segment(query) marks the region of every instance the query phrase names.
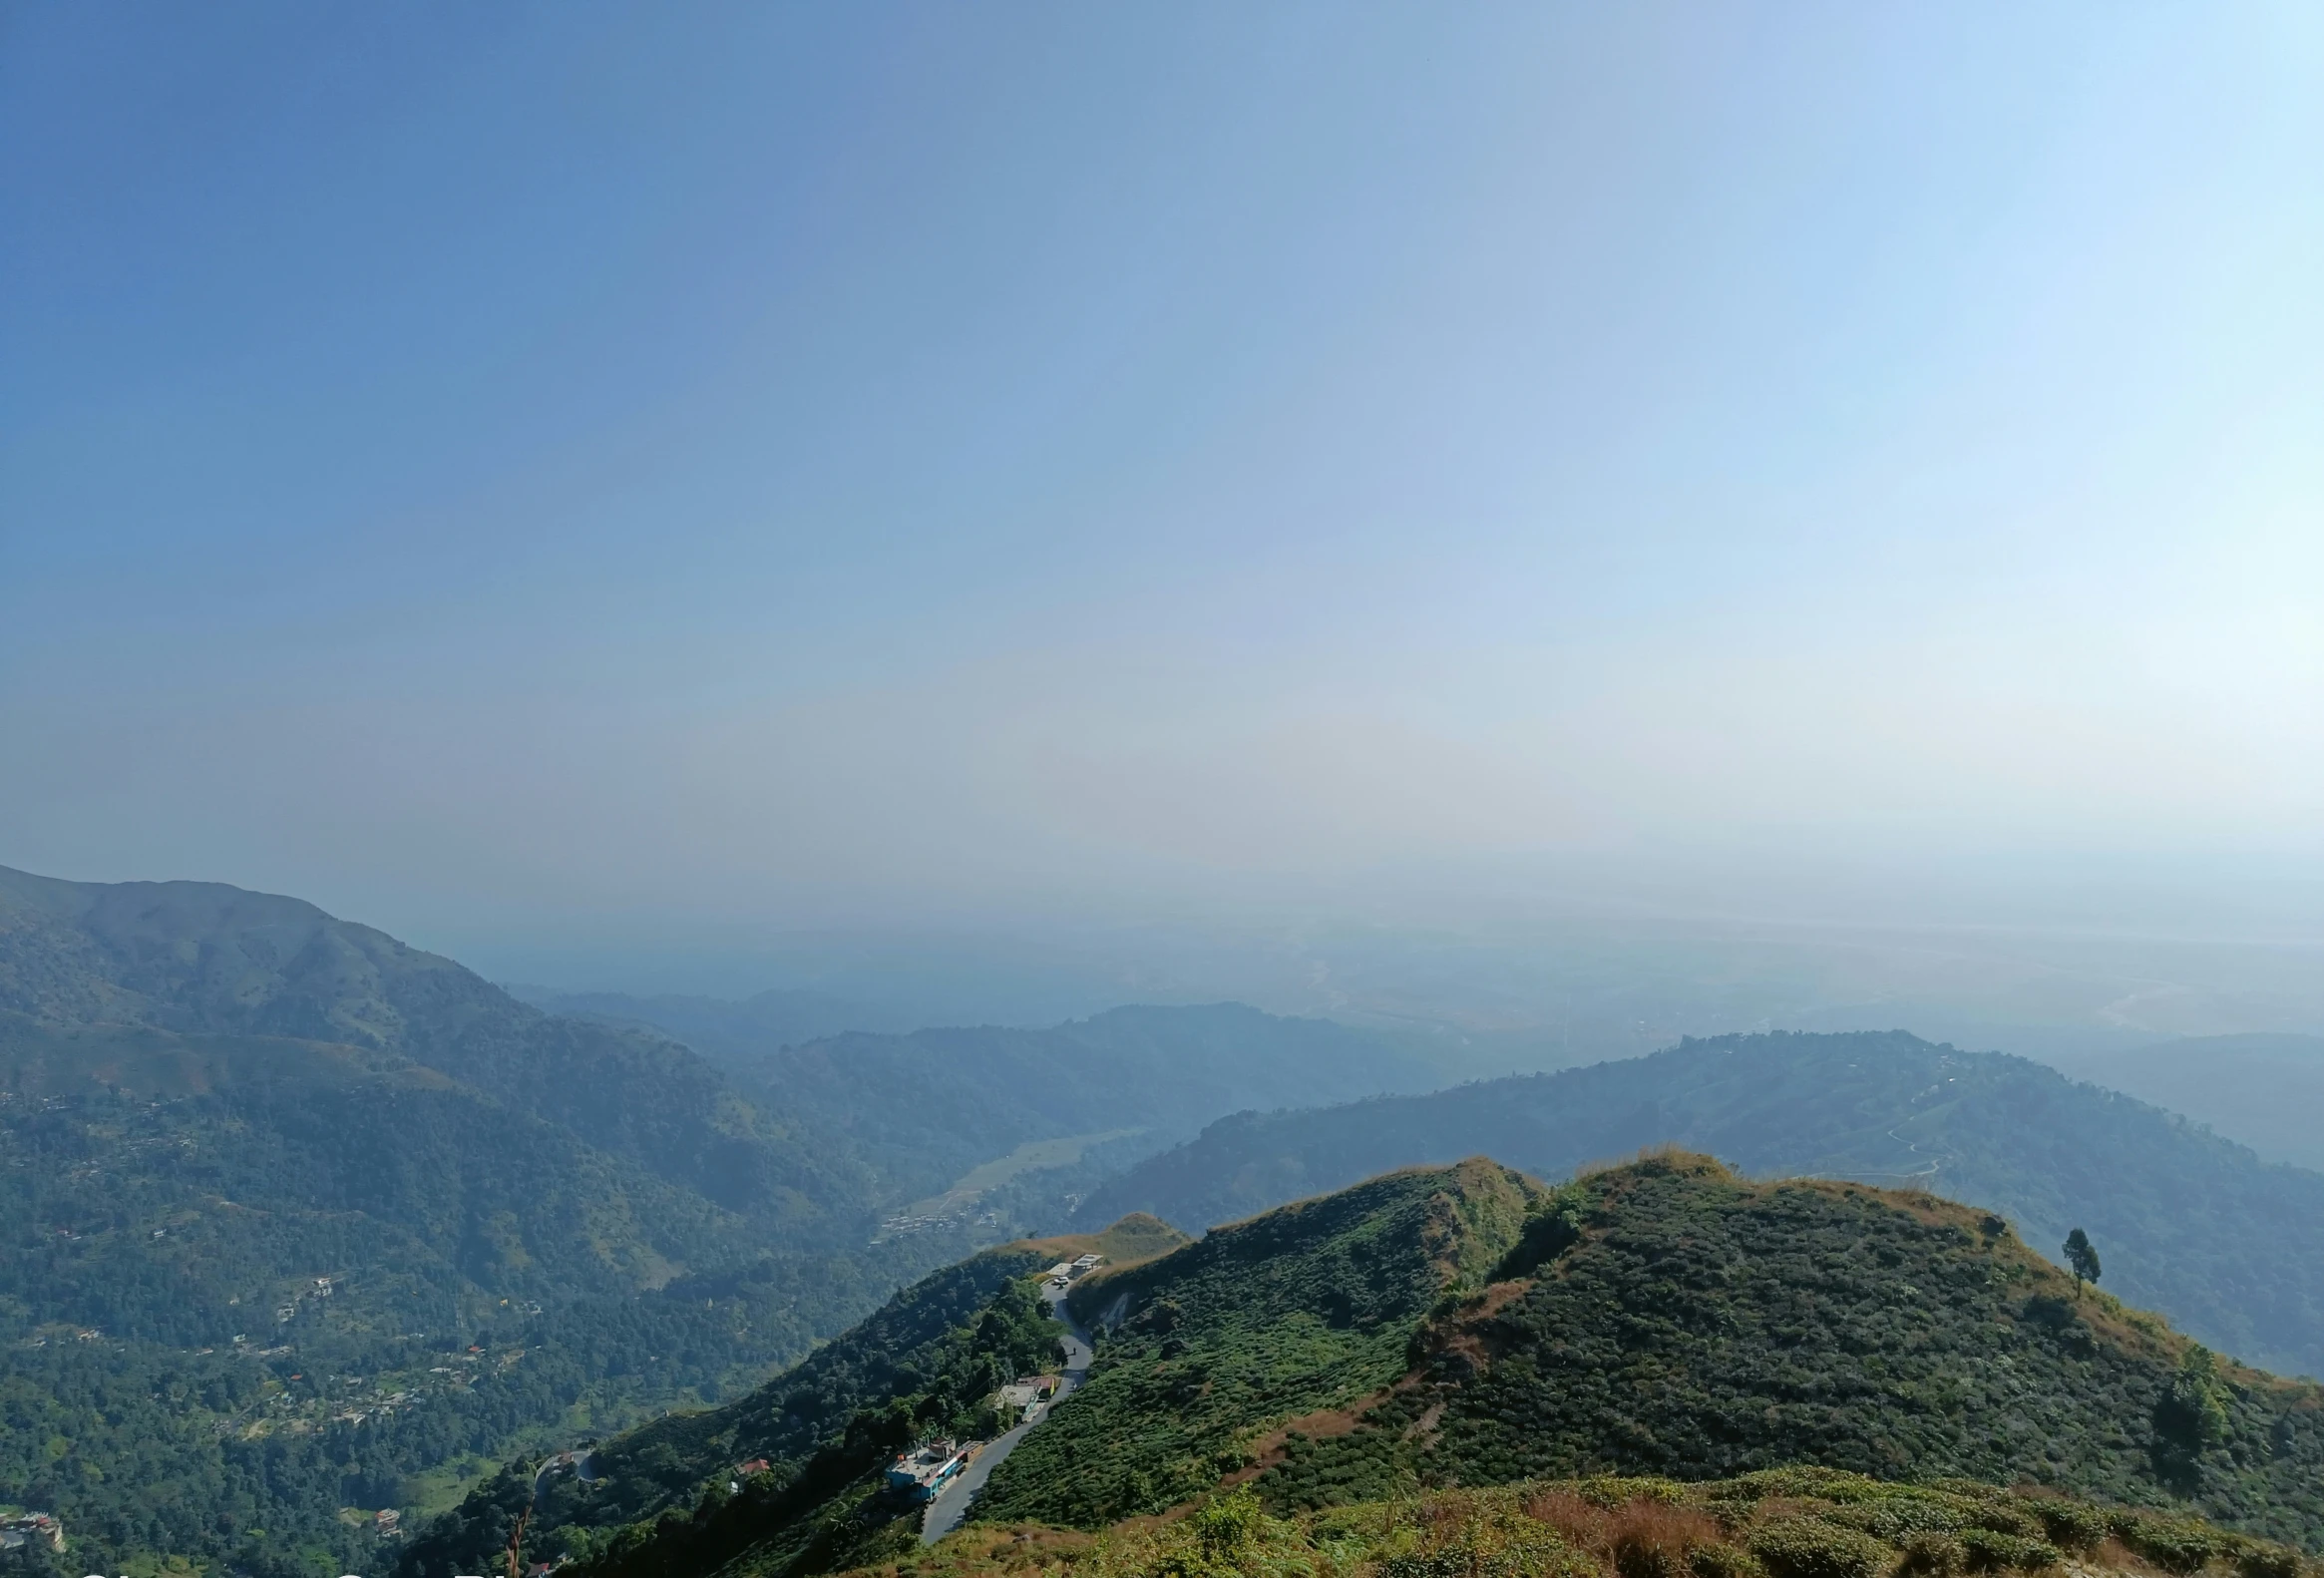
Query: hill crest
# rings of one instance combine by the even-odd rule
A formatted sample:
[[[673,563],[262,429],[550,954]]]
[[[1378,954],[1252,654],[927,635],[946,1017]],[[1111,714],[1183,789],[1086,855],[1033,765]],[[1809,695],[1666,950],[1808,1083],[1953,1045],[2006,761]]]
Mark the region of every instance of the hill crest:
[[[2012,1484],[2130,1508],[2097,1517],[2166,1544],[2196,1513],[2242,1532],[2186,1537],[2207,1552],[2259,1550],[2249,1536],[2324,1549],[2324,1391],[2219,1361],[2161,1321],[2071,1283],[1989,1213],[1921,1193],[1823,1179],[1747,1181],[1706,1155],[1663,1150],[1551,1188],[1487,1158],[1393,1173],[1234,1223],[1164,1255],[1078,1283],[1070,1302],[1098,1334],[1088,1380],[996,1466],[950,1549],[981,1551],[979,1528],[1137,1529],[1235,1493],[1286,1520],[1465,1487],[1651,1479],[1665,1501],[1773,1496],[1775,1524],[1808,1499],[1923,1516],[1931,1485],[1983,1505]],[[592,1578],[712,1569],[735,1578],[787,1578],[912,1560],[917,1514],[881,1498],[878,1450],[973,1409],[972,1378],[1013,1364],[989,1345],[1034,1340],[1025,1293],[1043,1258],[1028,1245],[954,1267],[721,1419],[653,1425],[604,1449],[612,1483],[588,1492],[606,1503],[562,1548]],[[699,1433],[692,1473],[666,1471],[627,1527],[609,1525],[629,1465]],[[757,1479],[702,1480],[761,1439],[791,1451]],[[880,1329],[917,1334],[902,1364],[849,1359]],[[1783,1578],[1781,1530],[1750,1536],[1775,1554],[1727,1578]],[[450,1548],[408,1578],[432,1578],[489,1549],[485,1517],[472,1554]],[[851,1380],[846,1412],[815,1403],[817,1370]],[[2030,1546],[1976,1558],[1992,1569],[2051,1564]],[[2043,1539],[2014,1500],[2010,1539]]]
[[[2271,1164],[2179,1117],[2020,1058],[1959,1050],[1900,1032],[1732,1036],[1690,1041],[1644,1058],[1288,1113],[1244,1113],[1215,1122],[1196,1140],[1143,1162],[1083,1202],[1094,1219],[1145,1209],[1190,1230],[1398,1167],[1485,1153],[1544,1178],[1562,1178],[1605,1154],[1668,1142],[1721,1156],[1752,1176],[1820,1174],[1891,1186],[1923,1186],[1994,1209],[2045,1249],[2080,1225],[2109,1247],[2107,1286],[2139,1305],[2160,1310],[2207,1345],[2283,1373],[2324,1374],[2324,1175]]]

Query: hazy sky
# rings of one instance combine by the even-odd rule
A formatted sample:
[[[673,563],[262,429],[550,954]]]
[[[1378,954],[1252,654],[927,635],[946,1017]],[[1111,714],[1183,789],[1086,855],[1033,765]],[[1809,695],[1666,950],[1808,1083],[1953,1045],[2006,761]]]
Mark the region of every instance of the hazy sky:
[[[1581,871],[1746,911],[1787,884],[2078,870],[2317,891],[2324,864],[2324,8],[2290,5],[83,6],[8,6],[0,35],[0,863],[82,878],[203,876],[296,893],[428,939],[595,915],[639,930],[740,917],[819,926],[1014,914],[1141,914],[1285,893],[1355,896]],[[2324,934],[2324,910],[2293,905],[2269,923]]]

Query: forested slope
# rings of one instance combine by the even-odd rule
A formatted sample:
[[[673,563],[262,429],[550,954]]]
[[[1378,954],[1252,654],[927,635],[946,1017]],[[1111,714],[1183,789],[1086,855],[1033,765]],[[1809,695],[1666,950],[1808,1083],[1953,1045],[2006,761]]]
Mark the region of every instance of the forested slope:
[[[238,1077],[207,1093],[155,1102],[100,1089],[59,1097],[0,1092],[0,1497],[62,1515],[81,1558],[114,1569],[150,1553],[227,1559],[244,1571],[363,1570],[381,1560],[369,1528],[339,1510],[416,1506],[442,1472],[541,1432],[622,1423],[642,1409],[726,1395],[845,1326],[945,1247],[937,1238],[826,1251],[769,1249],[764,1228],[547,1123],[399,1059],[343,1078],[314,1077],[346,1063],[302,1043],[273,1044],[285,1066],[253,1073],[257,1046],[245,1037],[229,1053]]]
[[[1649,1057],[1317,1110],[1233,1116],[1094,1193],[1081,1209],[1093,1219],[1137,1208],[1194,1229],[1386,1170],[1486,1152],[1549,1179],[1589,1162],[1668,1142],[1717,1153],[1750,1175],[1819,1174],[1886,1184],[1912,1183],[2007,1215],[2034,1245],[2050,1251],[2077,1225],[2103,1246],[2107,1286],[2131,1302],[2156,1309],[2215,1349],[2289,1374],[2324,1374],[2324,1175],[2273,1165],[2173,1115],[2017,1057],[1964,1052],[1897,1033],[1736,1036],[1692,1041]]]
[[[0,869],[0,1007],[34,1030],[101,1030],[115,1044],[135,1033],[143,1048],[134,1065],[197,1085],[225,1050],[214,1037],[278,1037],[400,1055],[494,1098],[510,1110],[560,1125],[587,1143],[797,1238],[853,1242],[866,1215],[871,1181],[833,1148],[745,1100],[717,1070],[675,1042],[615,1026],[554,1017],[522,1003],[458,965],[296,900],[208,883],[74,884]],[[55,1087],[83,1070],[44,1067],[81,1049],[104,1051],[87,1037],[39,1040],[25,1035],[9,1052],[18,1087]]]
[[[969,1235],[937,1231],[875,1244],[883,1184],[842,1142],[802,1133],[667,1037],[542,1015],[453,964],[294,901],[210,884],[79,885],[0,871],[0,1500],[62,1516],[75,1560],[116,1570],[171,1555],[261,1574],[375,1569],[384,1558],[368,1514],[389,1507],[418,1516],[482,1465],[519,1446],[622,1425],[649,1410],[729,1396],[876,1308],[894,1287],[974,1247]]]
[[[602,1578],[715,1568],[748,1553],[761,1565],[821,1570],[886,1534],[889,1523],[914,1524],[913,1508],[885,1506],[877,1494],[880,1476],[893,1453],[934,1433],[994,1434],[1007,1422],[987,1407],[991,1392],[1020,1373],[1055,1366],[1059,1332],[1037,1296],[1037,1275],[1059,1256],[1089,1249],[1126,1261],[1172,1248],[1184,1239],[1148,1219],[1131,1219],[1086,1242],[1019,1244],[986,1251],[905,1289],[872,1317],[795,1367],[724,1407],[657,1420],[595,1447],[585,1483],[578,1474],[553,1476],[533,1506],[528,1547],[545,1559],[577,1560]],[[448,1578],[487,1567],[532,1494],[532,1476],[521,1467],[482,1487],[406,1551],[398,1569],[403,1578]],[[740,1476],[736,1465],[764,1459],[766,1469]]]

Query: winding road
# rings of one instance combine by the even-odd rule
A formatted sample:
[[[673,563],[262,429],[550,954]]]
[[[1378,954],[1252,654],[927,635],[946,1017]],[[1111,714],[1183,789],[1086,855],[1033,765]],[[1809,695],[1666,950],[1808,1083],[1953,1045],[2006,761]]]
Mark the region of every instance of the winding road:
[[[1066,1329],[1061,1341],[1065,1358],[1060,1384],[1052,1396],[1034,1415],[991,1442],[930,1502],[923,1516],[922,1544],[931,1545],[961,1525],[972,1499],[991,1473],[1023,1437],[1045,1419],[1049,1411],[1081,1385],[1086,1378],[1093,1352],[1088,1334],[1073,1321],[1062,1290],[1043,1290],[1052,1312]]]

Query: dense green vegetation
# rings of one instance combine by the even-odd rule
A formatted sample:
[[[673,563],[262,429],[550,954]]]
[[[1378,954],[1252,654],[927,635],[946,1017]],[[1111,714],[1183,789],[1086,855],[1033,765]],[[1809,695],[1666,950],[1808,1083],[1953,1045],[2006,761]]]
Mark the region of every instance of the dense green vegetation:
[[[359,1571],[382,1558],[369,1527],[340,1510],[417,1506],[430,1494],[428,1476],[550,1433],[618,1426],[653,1408],[711,1400],[749,1383],[855,1317],[937,1244],[925,1238],[850,1253],[781,1257],[751,1250],[745,1224],[704,1201],[469,1092],[392,1083],[383,1087],[257,1085],[160,1103],[105,1093],[0,1102],[0,1498],[63,1517],[75,1557],[121,1572],[140,1553],[224,1558],[245,1571]]]
[[[78,1560],[120,1571],[169,1555],[264,1573],[357,1571],[385,1560],[367,1514],[399,1507],[409,1528],[505,1458],[738,1394],[875,1309],[897,1286],[1057,1212],[1056,1196],[1092,1183],[1108,1152],[988,1188],[973,1205],[894,1230],[883,1219],[1030,1138],[1176,1123],[1185,1130],[1250,1093],[1387,1088],[1351,1032],[1235,1010],[1127,1014],[1098,1029],[860,1040],[793,1053],[777,1074],[738,1078],[650,1028],[544,1014],[444,960],[297,902],[206,883],[75,885],[0,870],[0,1501],[60,1514]],[[1162,1090],[1172,1066],[1193,1071],[1187,1090]]]
[[[517,1509],[538,1499],[527,1549],[604,1578],[712,1568],[803,1575],[893,1554],[911,1531],[875,1487],[886,1456],[918,1435],[975,1429],[996,1381],[1050,1357],[1055,1337],[1025,1276],[1056,1244],[969,1257],[878,1308],[892,1290],[1043,1210],[1100,1164],[1014,1181],[903,1231],[883,1218],[1022,1143],[1136,1125],[1154,1133],[1230,1102],[1341,1095],[1408,1077],[1367,1038],[1237,1009],[1127,1010],[1054,1031],[856,1036],[780,1051],[735,1074],[646,1029],[540,1014],[446,962],[293,902],[193,883],[86,888],[0,873],[0,1502],[60,1512],[73,1546],[7,1557],[35,1573],[187,1565],[270,1578],[402,1567],[407,1578],[487,1571]],[[1902,1476],[2023,1477],[2315,1542],[2318,1397],[2217,1358],[2046,1268],[1994,1217],[1837,1186],[1753,1189],[1707,1168],[1637,1167],[1551,1193],[1494,1163],[1384,1177],[1081,1285],[1076,1301],[1106,1328],[1094,1377],[996,1474],[979,1512],[1087,1525],[1179,1504],[1238,1474],[1275,1510],[1344,1502],[1413,1485],[1626,1467],[1701,1479],[1804,1460]],[[1234,1205],[1296,1192],[1378,1151],[1426,1154],[1484,1127],[1546,1172],[1632,1142],[1709,1132],[1753,1168],[1902,1174],[1997,1201],[2054,1246],[2076,1224],[2104,1251],[2109,1289],[2166,1288],[2243,1355],[2314,1340],[2315,1186],[2147,1109],[2033,1069],[1898,1037],[1754,1037],[1691,1045],[1642,1063],[1221,1125],[1132,1186]],[[417,1538],[384,1548],[367,1514],[400,1506]],[[587,1441],[586,1473],[537,1458]]]
[[[2158,1310],[2213,1349],[2288,1374],[2324,1375],[2324,1175],[2273,1165],[2172,1115],[2012,1056],[1966,1053],[1901,1033],[1738,1036],[1693,1041],[1646,1058],[1318,1110],[1225,1118],[1193,1143],[1147,1161],[1082,1205],[1090,1221],[1144,1209],[1192,1230],[1394,1168],[1489,1153],[1542,1178],[1562,1178],[1586,1163],[1668,1141],[1721,1156],[1752,1176],[1811,1174],[1925,1188],[2002,1213],[2035,1246],[2054,1254],[2071,1227],[2085,1227],[2105,1256],[2108,1287],[2133,1303]]]
[[[1522,1286],[1504,1285],[1441,1318],[1421,1340],[1422,1366],[1346,1435],[1294,1441],[1262,1486],[1286,1505],[1367,1494],[1401,1476],[1471,1483],[1606,1470],[1711,1478],[1802,1461],[1901,1478],[1963,1476],[1999,1483],[2027,1481],[2122,1503],[2194,1507],[2233,1526],[2310,1546],[2324,1544],[2324,1392],[2232,1366],[2096,1291],[2077,1303],[2072,1282],[2013,1238],[2001,1220],[1920,1196],[1895,1196],[1839,1183],[1743,1184],[1709,1161],[1677,1157],[1595,1174],[1561,1192],[1529,1231],[1529,1253],[1548,1253]]]
[[[873,1309],[899,1284],[967,1253],[1005,1216],[874,1242],[881,1210],[899,1198],[842,1142],[770,1117],[683,1046],[630,1030],[555,1019],[512,1001],[466,971],[298,903],[206,884],[75,886],[0,871],[0,1502],[59,1514],[72,1542],[60,1562],[121,1572],[164,1557],[225,1563],[248,1574],[360,1571],[386,1560],[367,1514],[398,1507],[415,1520],[507,1454],[734,1395]]]
[[[594,1448],[588,1481],[570,1473],[546,1481],[529,1530],[529,1548],[544,1557],[591,1558],[591,1571],[611,1575],[713,1567],[746,1547],[798,1552],[842,1535],[892,1455],[917,1440],[940,1434],[992,1434],[1003,1426],[984,1406],[991,1392],[1019,1374],[1055,1364],[1059,1329],[1037,1297],[1037,1273],[1050,1263],[1042,1250],[1014,1248],[985,1252],[908,1288],[873,1317],[791,1370],[726,1406],[658,1420]],[[531,1492],[532,1476],[520,1466],[482,1488],[404,1553],[398,1570],[408,1578],[438,1578],[484,1570]],[[729,1491],[738,1464],[759,1459],[770,1465]]]
[[[1015,1245],[984,1252],[907,1288],[870,1319],[749,1394],[722,1407],[660,1419],[594,1446],[586,1476],[562,1472],[540,1482],[526,1547],[539,1555],[579,1561],[591,1578],[618,1578],[739,1563],[757,1571],[823,1571],[915,1537],[918,1509],[880,1495],[880,1477],[890,1456],[910,1443],[940,1434],[988,1438],[1009,1422],[986,1409],[992,1391],[1017,1375],[1055,1367],[1060,1329],[1038,1300],[1038,1273],[1058,1259],[1092,1251],[1125,1268],[1183,1246],[1184,1237],[1151,1218],[1132,1217],[1098,1235]],[[399,1578],[439,1578],[488,1570],[534,1482],[521,1462],[475,1492],[404,1552]],[[764,1459],[767,1469],[744,1476],[739,1465]]]
[[[879,1190],[861,1165],[779,1115],[749,1103],[717,1069],[675,1042],[611,1025],[554,1017],[519,1002],[458,965],[297,901],[206,883],[74,884],[0,870],[0,1010],[13,1016],[0,1041],[9,1088],[31,1094],[72,1094],[96,1076],[148,1096],[192,1095],[284,1066],[280,1042],[329,1044],[352,1067],[393,1067],[408,1081],[429,1069],[520,1114],[553,1123],[581,1141],[804,1244],[856,1243]]]
[[[978,1516],[1091,1526],[1176,1504],[1248,1460],[1263,1469],[1258,1490],[1279,1508],[1377,1497],[1404,1483],[1480,1483],[1608,1470],[1706,1479],[1802,1462],[1908,1479],[2023,1480],[2128,1504],[2196,1509],[2246,1531],[2317,1547],[2324,1536],[2324,1391],[2231,1365],[2094,1289],[2078,1303],[2073,1283],[1987,1213],[1843,1183],[1745,1184],[1709,1160],[1676,1156],[1600,1172],[1537,1200],[1522,1232],[1478,1231],[1475,1246],[1508,1245],[1495,1267],[1445,1270],[1436,1285],[1456,1292],[1422,1316],[1413,1280],[1386,1306],[1411,1312],[1375,1330],[1361,1368],[1297,1372],[1294,1384],[1274,1384],[1268,1355],[1313,1344],[1351,1287],[1383,1288],[1377,1256],[1358,1270],[1356,1244],[1393,1242],[1391,1201],[1443,1174],[1405,1174],[1260,1217],[1138,1271],[1077,1290],[1076,1307],[1129,1295],[1083,1388],[995,1474]],[[1284,1271],[1263,1277],[1229,1270],[1237,1245],[1263,1243]],[[1351,1409],[1363,1376],[1382,1388]]]
[[[1788,1468],[1707,1483],[1607,1476],[1417,1494],[1275,1517],[1246,1489],[1215,1496],[1183,1518],[1130,1523],[1091,1537],[1048,1529],[972,1529],[865,1569],[887,1578],[1333,1578],[1363,1572],[1389,1578],[1927,1578],[2043,1571],[2069,1557],[2083,1573],[2184,1574],[2206,1569],[2236,1578],[2297,1578],[2316,1569],[2291,1549],[2188,1518],[2103,1507],[2047,1495],[2016,1494],[1969,1481],[1901,1485],[1828,1469]]]
[[[1412,1327],[1450,1285],[1479,1279],[1513,1243],[1538,1190],[1527,1179],[1490,1163],[1473,1161],[1451,1169],[1393,1175],[1230,1228],[1148,1266],[1085,1281],[1073,1293],[1076,1313],[1103,1330],[1089,1381],[995,1471],[976,1507],[979,1518],[1020,1518],[1083,1526],[1168,1507],[1207,1487],[1242,1462],[1241,1437],[1252,1423],[1353,1402],[1402,1374]]]
[[[1395,1174],[1217,1231],[1201,1242],[1084,1279],[1071,1300],[1100,1336],[1089,1381],[999,1465],[971,1512],[977,1524],[1101,1527],[1247,1484],[1252,1516],[1305,1514],[1441,1487],[1647,1471],[1672,1482],[1651,1495],[1717,1521],[1705,1567],[1656,1569],[1623,1578],[1883,1578],[1904,1549],[1916,1574],[2027,1568],[2112,1538],[2171,1572],[2230,1557],[2255,1578],[2292,1571],[2256,1539],[2324,1546],[2324,1392],[2234,1366],[2095,1289],[2084,1294],[1990,1213],[1840,1182],[1745,1183],[1707,1158],[1665,1153],[1549,1190],[1488,1160]],[[583,1578],[690,1572],[793,1578],[853,1565],[943,1566],[910,1554],[917,1517],[877,1491],[885,1454],[934,1431],[996,1428],[976,1415],[991,1385],[1053,1340],[1025,1277],[1057,1248],[984,1254],[923,1282],[868,1323],[743,1401],[642,1427],[599,1447],[589,1480],[553,1475],[538,1500],[533,1550],[578,1559]],[[520,1464],[413,1550],[404,1578],[482,1570],[534,1483]],[[2111,1512],[2065,1512],[2061,1494],[2103,1500]]]

